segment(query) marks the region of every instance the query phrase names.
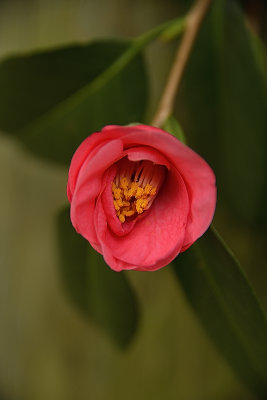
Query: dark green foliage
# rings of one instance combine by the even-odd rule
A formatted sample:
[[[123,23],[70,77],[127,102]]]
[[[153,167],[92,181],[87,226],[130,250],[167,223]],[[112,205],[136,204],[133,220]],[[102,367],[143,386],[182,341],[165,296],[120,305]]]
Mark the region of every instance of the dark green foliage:
[[[229,363],[239,378],[254,391],[264,398],[267,394],[267,323],[263,312],[253,292],[234,257],[214,230],[210,229],[191,249],[178,256],[174,263],[174,271],[180,282],[188,299],[204,327],[218,349]]]
[[[213,3],[211,10],[204,23],[196,42],[186,70],[178,100],[177,113],[184,129],[189,136],[189,141],[211,164],[215,171],[219,185],[219,199],[226,204],[233,214],[246,222],[262,225],[266,222],[267,170],[266,162],[267,158],[267,97],[266,82],[263,72],[267,70],[265,49],[248,29],[244,21],[244,17],[236,1],[219,1]]]
[[[110,40],[94,42],[84,45],[77,45],[26,55],[12,57],[3,61],[0,65],[0,129],[13,134],[17,137],[32,151],[44,157],[61,162],[68,163],[75,150],[84,138],[108,124],[126,124],[136,120],[141,121],[145,110],[147,99],[147,87],[146,76],[142,56],[138,55],[124,64],[114,68],[110,72],[110,66],[128,50],[131,42]]]
[[[69,209],[65,209],[58,214],[57,223],[57,228],[60,254],[61,275],[63,279],[64,285],[70,298],[83,313],[84,316],[92,320],[103,329],[116,344],[121,347],[127,346],[133,338],[137,327],[138,319],[138,307],[136,298],[127,280],[125,272],[115,272],[108,267],[105,263],[102,256],[95,251],[84,238],[77,234],[70,221],[69,213]]]

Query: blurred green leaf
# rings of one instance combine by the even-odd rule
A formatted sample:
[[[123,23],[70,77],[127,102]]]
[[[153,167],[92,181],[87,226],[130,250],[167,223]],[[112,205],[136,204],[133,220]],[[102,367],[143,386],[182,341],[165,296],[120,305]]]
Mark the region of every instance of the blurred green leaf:
[[[186,26],[186,22],[184,18],[181,18],[179,23],[170,26],[168,30],[167,28],[163,33],[160,38],[162,41],[166,41],[172,40],[178,36],[183,32],[184,32]]]
[[[108,267],[105,263],[102,256],[92,249],[92,248],[84,238],[77,234],[70,221],[69,209],[65,209],[58,214],[57,223],[57,227],[60,255],[61,274],[64,284],[71,299],[83,313],[87,317],[91,319],[105,331],[118,346],[123,347],[127,346],[132,339],[136,331],[138,320],[138,307],[136,298],[127,280],[125,272],[115,272]]]
[[[173,115],[171,115],[165,122],[163,126],[163,129],[173,135],[182,142],[185,143],[186,143],[186,141],[184,133],[180,125]]]
[[[68,163],[75,150],[84,138],[108,124],[119,124],[123,125],[137,120],[141,121],[145,110],[147,99],[147,80],[142,56],[124,57],[131,47],[131,41],[108,40],[94,42],[84,45],[77,45],[8,58],[0,63],[0,129],[12,133],[17,137],[30,149],[40,155],[56,161]]]
[[[209,229],[203,237],[188,250],[177,257],[174,262],[174,271],[180,282],[188,299],[204,327],[218,349],[231,366],[237,375],[245,384],[264,398],[267,394],[267,324],[265,316],[258,302],[237,261],[218,235],[215,230]]]
[[[267,88],[263,70],[267,70],[265,50],[247,28],[244,17],[236,1],[220,0],[214,2],[211,11],[205,21],[195,44],[193,52],[186,70],[177,105],[177,117],[186,131],[191,145],[202,154],[213,167],[216,173],[221,188],[219,200],[223,201],[231,212],[236,216],[248,223],[262,224],[267,221],[266,203],[267,199],[267,137],[266,133],[267,125]]]

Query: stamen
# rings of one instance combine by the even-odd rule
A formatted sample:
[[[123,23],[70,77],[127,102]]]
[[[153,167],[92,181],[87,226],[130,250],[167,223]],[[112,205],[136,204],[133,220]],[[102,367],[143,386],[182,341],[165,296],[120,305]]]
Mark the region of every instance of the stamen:
[[[163,166],[155,164],[147,160],[136,162],[132,162],[125,158],[118,162],[118,172],[112,184],[112,190],[114,206],[119,222],[124,223],[127,218],[138,216],[150,208],[163,181],[165,170]]]

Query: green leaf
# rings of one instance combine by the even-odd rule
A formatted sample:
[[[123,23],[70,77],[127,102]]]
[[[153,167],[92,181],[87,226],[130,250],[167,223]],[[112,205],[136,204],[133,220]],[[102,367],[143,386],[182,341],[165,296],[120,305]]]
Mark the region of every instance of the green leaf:
[[[174,262],[174,268],[175,274],[179,279],[186,295],[206,331],[213,341],[215,345],[231,366],[239,378],[254,391],[263,397],[267,395],[267,326],[266,319],[257,299],[243,273],[237,261],[218,235],[215,230],[209,229],[203,237],[188,250],[177,257]]]
[[[105,263],[102,256],[92,249],[92,248],[84,238],[77,234],[70,221],[69,209],[65,209],[58,214],[57,221],[57,230],[60,254],[61,275],[66,289],[71,300],[82,312],[85,317],[90,319],[102,328],[117,345],[123,348],[127,346],[133,338],[137,328],[138,318],[138,307],[136,298],[126,277],[126,273],[122,272],[115,272],[108,267]]]
[[[197,39],[184,76],[184,84],[181,89],[177,106],[177,114],[181,123],[190,139],[190,143],[212,166],[223,189],[220,194],[220,198],[235,217],[239,217],[243,221],[260,225],[267,222],[266,202],[267,198],[267,137],[266,133],[267,123],[266,56],[264,46],[259,46],[258,42],[248,29],[244,16],[236,1],[219,0],[214,2]]]
[[[185,143],[186,143],[186,141],[184,133],[180,125],[173,115],[171,115],[165,122],[163,126],[163,129],[173,135],[182,142]]]
[[[147,101],[147,80],[142,56],[133,54],[130,41],[107,40],[94,42],[84,45],[77,45],[8,58],[0,63],[0,129],[13,134],[18,138],[30,149],[40,155],[56,161],[68,163],[75,150],[84,138],[108,124],[118,124],[123,125],[138,120],[142,120]]]
[[[183,33],[186,28],[186,22],[185,18],[181,18],[179,22],[175,24],[170,26],[169,28],[165,30],[161,36],[161,40],[166,42],[170,40],[172,40]]]

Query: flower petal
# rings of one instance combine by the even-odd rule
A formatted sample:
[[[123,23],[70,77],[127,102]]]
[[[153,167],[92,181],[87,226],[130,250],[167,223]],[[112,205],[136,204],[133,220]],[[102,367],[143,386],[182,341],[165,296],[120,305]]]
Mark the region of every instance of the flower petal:
[[[103,217],[104,209],[100,202],[98,205],[98,218],[95,222],[95,229],[98,240],[102,245],[103,256],[112,269],[117,270],[125,269],[148,270],[155,270],[166,265],[178,254],[182,247],[184,240],[185,229],[189,210],[187,191],[182,178],[176,171],[171,170],[168,175],[167,179],[160,192],[150,209],[146,213],[145,217],[137,221],[133,230],[125,236],[118,236],[113,233],[107,225],[99,224],[99,214]]]
[[[151,147],[139,146],[140,147],[136,147],[128,149],[124,152],[127,154],[129,160],[132,161],[148,160],[156,164],[164,165],[165,166],[169,169],[170,169],[170,164],[166,158],[158,151],[155,149]]]
[[[71,208],[71,221],[77,232],[81,234],[99,251],[99,243],[95,232],[93,218],[95,206],[95,202],[97,198],[103,190],[102,183],[103,174],[111,165],[120,159],[123,153],[123,148],[121,140],[112,140],[103,145],[92,157],[88,157],[84,162],[80,169],[79,173],[72,197]]]
[[[113,233],[119,236],[124,236],[130,232],[133,228],[136,222],[136,219],[130,221],[126,221],[122,224],[119,220],[116,214],[113,199],[111,187],[113,181],[117,171],[116,165],[113,165],[105,174],[103,181],[102,203],[108,224]]]
[[[73,193],[79,173],[82,166],[85,161],[88,162],[99,150],[103,146],[111,139],[104,138],[106,137],[100,132],[97,132],[92,134],[83,141],[77,149],[74,154],[72,158],[69,170],[67,190],[68,199],[71,203]]]
[[[143,125],[133,126],[107,126],[101,132],[92,134],[79,147],[73,156],[69,171],[67,192],[71,207],[71,219],[76,230],[86,238],[96,250],[102,253],[107,263],[115,270],[119,271],[125,269],[148,270],[155,270],[168,264],[179,252],[183,251],[205,232],[211,221],[215,210],[216,196],[215,178],[213,172],[206,162],[192,150],[183,144],[174,137],[161,129]],[[121,223],[117,218],[114,206],[111,185],[117,172],[117,161],[127,156],[131,162],[146,160],[166,167],[166,178],[150,208],[132,220]]]
[[[119,135],[123,139],[124,149],[131,148],[135,145],[145,145],[156,149],[163,154],[166,159],[177,169],[182,176],[186,185],[188,191],[190,206],[190,212],[186,229],[184,248],[186,248],[204,233],[210,224],[214,214],[216,202],[216,190],[214,173],[205,160],[196,153],[173,136],[162,130],[157,128],[144,125],[123,127],[125,135],[121,135],[121,127],[113,126],[104,127],[103,131],[105,139],[117,137]]]

